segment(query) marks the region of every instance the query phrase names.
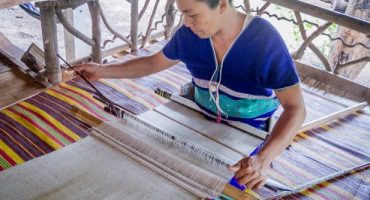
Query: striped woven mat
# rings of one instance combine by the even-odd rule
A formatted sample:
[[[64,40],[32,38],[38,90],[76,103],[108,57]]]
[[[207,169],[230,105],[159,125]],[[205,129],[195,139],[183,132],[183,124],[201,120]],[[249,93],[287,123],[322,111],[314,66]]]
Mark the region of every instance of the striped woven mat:
[[[102,119],[108,119],[109,115],[103,111],[103,104],[96,99],[97,95],[88,84],[78,77],[65,83],[62,83],[35,96],[0,111],[0,171],[31,159],[45,154],[69,144],[87,135],[88,128],[72,117],[67,114],[73,104],[87,110]],[[190,76],[183,67],[177,65],[167,70],[157,74],[140,79],[126,80],[117,79],[115,80],[99,80],[93,84],[106,96],[116,103],[126,108],[135,114],[139,114],[144,112],[168,101],[167,100],[153,93],[156,88],[163,88],[171,92],[176,93],[180,91],[180,87],[190,81]]]

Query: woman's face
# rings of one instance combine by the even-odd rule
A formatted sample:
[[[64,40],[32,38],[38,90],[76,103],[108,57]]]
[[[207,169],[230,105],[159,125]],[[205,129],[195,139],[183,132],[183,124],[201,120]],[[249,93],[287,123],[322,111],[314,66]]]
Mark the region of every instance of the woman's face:
[[[220,30],[221,20],[221,12],[220,5],[213,9],[209,8],[206,2],[195,0],[176,0],[177,6],[184,16],[184,22],[185,26],[190,28],[193,32],[201,38],[208,38],[216,34]]]

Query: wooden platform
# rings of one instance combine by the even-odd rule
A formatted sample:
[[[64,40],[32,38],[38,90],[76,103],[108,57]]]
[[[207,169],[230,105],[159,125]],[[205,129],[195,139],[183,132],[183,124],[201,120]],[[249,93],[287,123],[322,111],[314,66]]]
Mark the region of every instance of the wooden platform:
[[[0,108],[5,107],[23,99],[27,98],[44,90],[44,87],[39,84],[33,80],[27,75],[17,69],[8,71],[0,74]]]
[[[23,99],[38,93],[44,89],[44,87],[38,83],[33,80],[30,76],[19,69],[13,64],[10,61],[10,60],[3,55],[0,55],[0,109],[6,106]],[[23,53],[23,51],[17,47],[11,44],[9,40],[0,32],[0,50],[11,53],[14,59],[19,59]]]

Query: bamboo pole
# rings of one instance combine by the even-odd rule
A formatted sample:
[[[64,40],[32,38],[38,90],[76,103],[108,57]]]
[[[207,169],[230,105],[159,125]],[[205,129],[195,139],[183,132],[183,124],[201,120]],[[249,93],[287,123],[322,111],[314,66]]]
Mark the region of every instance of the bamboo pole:
[[[364,108],[368,105],[366,102],[363,102],[347,108],[334,113],[328,115],[313,121],[303,124],[299,131],[299,132],[303,132],[322,125],[339,118],[346,116],[350,114],[358,111]]]
[[[56,16],[56,12],[55,8],[58,2],[45,2],[45,6],[43,2],[36,2],[36,6],[40,7],[40,16],[42,28],[42,33],[44,49],[45,54],[46,74],[49,82],[53,84],[59,84],[62,80],[61,70],[57,56],[58,52],[57,35]]]
[[[311,188],[314,186],[319,184],[339,177],[350,173],[352,172],[366,169],[370,167],[370,162],[368,162],[361,165],[357,166],[351,168],[336,172],[327,176],[317,179],[307,183],[305,183],[295,188],[291,191],[280,192],[278,196],[275,196],[271,199],[279,199],[286,196],[297,193],[306,189]]]
[[[139,16],[138,0],[133,0],[135,1],[131,1],[131,44],[132,42],[131,48],[131,52],[134,53],[138,50],[138,24]]]
[[[93,45],[91,49],[92,51],[92,61],[96,63],[102,63],[102,59],[101,42],[101,23],[100,25],[101,20],[100,15],[101,15],[100,11],[101,13],[100,6],[99,8],[97,1],[99,0],[94,0],[96,1],[92,1],[88,2],[88,7],[90,12],[92,24],[92,38],[94,42],[94,47]]]

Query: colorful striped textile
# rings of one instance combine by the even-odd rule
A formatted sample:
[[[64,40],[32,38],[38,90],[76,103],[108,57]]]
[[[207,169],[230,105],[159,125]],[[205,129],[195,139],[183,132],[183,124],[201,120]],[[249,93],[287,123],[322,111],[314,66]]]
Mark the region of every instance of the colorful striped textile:
[[[273,168],[267,172],[270,176],[293,188],[297,187],[305,183],[322,178],[330,174],[370,162],[370,116],[366,114],[355,114],[339,119],[321,127],[300,133],[295,139],[290,149],[286,151],[273,162]],[[369,199],[370,195],[370,169],[366,169],[359,172],[320,184],[314,187],[285,198],[287,199]],[[267,189],[263,189],[257,192],[260,197],[265,198],[271,198],[278,195]]]
[[[39,156],[43,155],[72,143],[79,139],[88,135],[88,128],[80,122],[67,114],[71,108],[72,105],[76,105],[90,112],[103,120],[112,117],[103,111],[104,104],[100,102],[98,94],[85,82],[80,78],[76,78],[65,83],[63,83],[35,96],[0,111],[0,171]],[[113,80],[100,80],[94,84],[105,96],[134,113],[139,114],[144,112],[168,101],[154,93],[154,89],[161,88],[174,93],[180,92],[180,87],[190,81],[190,76],[183,65],[179,64],[169,69],[147,77],[137,79],[127,80],[111,79]],[[135,56],[128,55],[123,59],[131,59]]]
[[[101,110],[102,106],[100,103],[93,99],[92,95],[87,94],[86,92],[77,88],[73,88],[64,83],[59,86],[56,86],[40,94],[21,102],[0,111],[0,170],[2,170],[31,159],[45,154],[69,144],[87,135],[87,128],[80,122],[74,118],[63,113],[68,113],[72,105],[77,105],[90,111],[96,113],[103,118],[104,114]]]

